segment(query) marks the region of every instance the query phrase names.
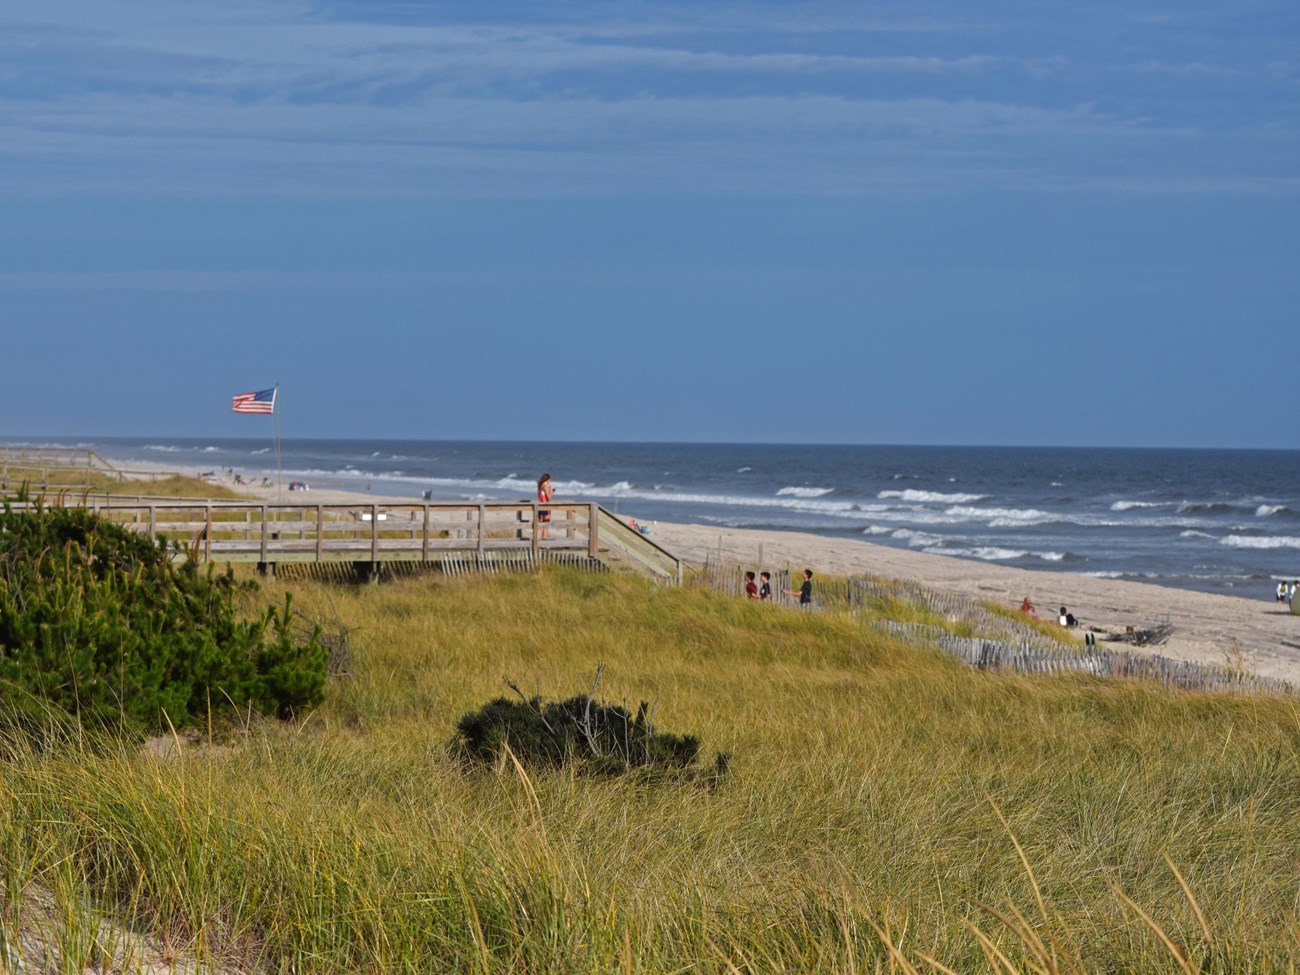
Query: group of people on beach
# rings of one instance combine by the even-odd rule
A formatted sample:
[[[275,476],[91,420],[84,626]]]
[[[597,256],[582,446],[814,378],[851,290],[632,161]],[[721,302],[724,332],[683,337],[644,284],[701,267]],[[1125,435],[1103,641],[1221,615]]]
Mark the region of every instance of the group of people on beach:
[[[771,601],[773,594],[770,572],[763,571],[756,577],[755,571],[744,571],[746,596],[750,599],[762,602]],[[803,580],[799,590],[787,589],[781,589],[782,594],[798,597],[800,605],[810,605],[812,601],[812,581],[813,573],[811,569],[805,569],[803,573]]]
[[[1284,604],[1291,606],[1294,602],[1297,590],[1300,586],[1300,580],[1294,580],[1289,584],[1284,580],[1278,582],[1276,592],[1276,601],[1280,604]]]

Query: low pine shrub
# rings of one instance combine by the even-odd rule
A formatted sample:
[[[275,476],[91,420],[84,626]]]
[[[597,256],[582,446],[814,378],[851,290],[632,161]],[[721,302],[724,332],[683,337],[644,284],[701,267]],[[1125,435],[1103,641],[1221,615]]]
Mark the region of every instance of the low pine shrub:
[[[236,608],[234,576],[186,561],[173,563],[163,543],[156,544],[84,509],[42,506],[19,514],[6,502],[0,515],[0,703],[16,707],[26,700],[43,700],[91,722],[148,730],[198,723],[212,711],[243,710],[285,716],[323,700],[328,652],[313,633],[306,639],[294,639],[289,601],[246,619]]]
[[[654,731],[647,704],[643,701],[634,717],[625,707],[601,703],[585,693],[562,701],[543,702],[540,697],[513,699],[501,697],[462,717],[457,725],[457,745],[462,756],[471,763],[487,765],[499,761],[507,747],[523,766],[534,768],[567,768],[587,774],[616,775],[639,770],[666,772],[685,770],[696,762],[699,751],[698,738]],[[712,774],[716,776],[725,771],[728,757],[720,755]]]

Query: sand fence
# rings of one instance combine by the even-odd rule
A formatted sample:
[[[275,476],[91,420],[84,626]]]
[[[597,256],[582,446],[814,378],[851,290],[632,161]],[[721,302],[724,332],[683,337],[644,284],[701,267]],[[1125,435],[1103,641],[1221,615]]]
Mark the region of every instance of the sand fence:
[[[822,583],[816,587],[811,611],[840,610],[862,618],[873,627],[900,639],[939,649],[979,669],[1004,669],[1023,674],[1082,673],[1104,678],[1137,678],[1157,681],[1163,686],[1187,690],[1292,695],[1298,691],[1289,681],[1255,675],[1244,666],[1202,664],[1118,647],[1082,645],[1065,635],[1057,641],[1038,628],[959,594],[934,590],[915,582],[863,576]],[[744,598],[744,569],[740,565],[710,561],[694,574],[693,583],[739,598]],[[940,625],[883,619],[876,608],[883,599],[912,605],[980,635],[962,636]],[[797,606],[795,598],[781,594],[781,589],[791,589],[792,570],[788,567],[771,571],[776,603]],[[1168,620],[1143,632],[1167,635],[1173,628]]]

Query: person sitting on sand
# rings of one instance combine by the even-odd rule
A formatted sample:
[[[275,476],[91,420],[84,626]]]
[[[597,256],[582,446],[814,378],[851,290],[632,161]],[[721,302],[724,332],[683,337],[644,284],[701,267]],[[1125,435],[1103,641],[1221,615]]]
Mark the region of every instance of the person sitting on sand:
[[[1026,596],[1019,608],[1019,612],[1037,619],[1036,608],[1029,596]]]
[[[1071,628],[1077,625],[1077,619],[1069,612],[1065,606],[1061,606],[1058,622],[1063,627]]]
[[[756,600],[760,598],[758,586],[755,580],[755,574],[752,570],[744,572],[746,596],[750,599]]]
[[[793,596],[798,595],[800,605],[811,605],[812,587],[811,580],[813,573],[811,569],[806,568],[803,573],[804,580],[799,591],[787,589],[782,590],[784,594]]]

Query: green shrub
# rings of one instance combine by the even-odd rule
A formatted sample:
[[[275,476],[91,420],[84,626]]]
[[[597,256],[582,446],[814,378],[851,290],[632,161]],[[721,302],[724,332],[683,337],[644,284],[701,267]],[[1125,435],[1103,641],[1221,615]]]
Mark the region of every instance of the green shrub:
[[[645,701],[634,717],[625,707],[603,704],[584,694],[563,701],[543,703],[540,697],[517,700],[501,697],[462,717],[457,725],[459,747],[464,758],[487,765],[499,760],[507,746],[523,766],[549,768],[571,767],[579,771],[597,774],[620,774],[634,769],[681,770],[693,764],[699,753],[699,739],[654,731]],[[725,769],[726,758],[720,756],[718,771]]]
[[[221,574],[187,561],[173,563],[165,547],[100,518],[85,509],[41,506],[27,513],[14,512],[7,502],[0,514],[0,699],[12,705],[29,698],[41,699],[96,723],[121,724],[147,730],[195,723],[211,711],[247,710],[284,716],[323,700],[327,652],[313,633],[307,640],[293,640],[288,597],[282,610],[270,608],[251,619],[243,619],[233,603],[236,585],[231,571]]]

